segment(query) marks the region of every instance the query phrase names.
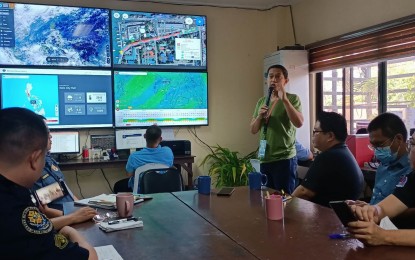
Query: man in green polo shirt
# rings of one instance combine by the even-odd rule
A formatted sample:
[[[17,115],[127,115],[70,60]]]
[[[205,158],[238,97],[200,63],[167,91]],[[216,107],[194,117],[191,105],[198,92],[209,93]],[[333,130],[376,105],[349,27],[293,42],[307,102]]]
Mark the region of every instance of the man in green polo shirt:
[[[266,143],[265,153],[261,161],[261,172],[267,175],[268,179],[268,187],[278,190],[283,190],[287,192],[292,193],[295,187],[296,173],[296,154],[295,145],[296,129],[302,126],[304,120],[301,111],[301,103],[298,95],[285,92],[285,87],[289,80],[287,69],[281,65],[272,65],[267,72],[267,82],[268,86],[272,92],[269,98],[265,97],[260,98],[256,106],[251,123],[251,133],[254,134],[260,132],[261,143]]]

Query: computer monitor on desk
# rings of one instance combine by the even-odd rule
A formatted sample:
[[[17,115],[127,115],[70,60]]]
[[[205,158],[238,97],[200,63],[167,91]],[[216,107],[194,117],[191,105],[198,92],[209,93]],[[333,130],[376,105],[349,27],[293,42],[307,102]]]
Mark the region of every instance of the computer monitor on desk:
[[[374,152],[369,148],[370,141],[369,143],[369,135],[367,134],[352,134],[347,137],[346,142],[347,146],[354,156],[360,167],[364,167],[364,163],[366,162],[370,162],[374,156]]]
[[[146,129],[116,129],[115,132],[116,146],[117,150],[120,154],[121,150],[129,150],[129,154],[135,152],[137,148],[138,149],[146,147],[146,142],[144,136]]]
[[[62,160],[61,156],[64,154],[76,154],[80,153],[80,149],[79,132],[77,131],[62,131],[58,132],[50,132],[50,133],[52,137],[52,144],[50,152],[52,154],[56,154],[58,157],[58,161]]]

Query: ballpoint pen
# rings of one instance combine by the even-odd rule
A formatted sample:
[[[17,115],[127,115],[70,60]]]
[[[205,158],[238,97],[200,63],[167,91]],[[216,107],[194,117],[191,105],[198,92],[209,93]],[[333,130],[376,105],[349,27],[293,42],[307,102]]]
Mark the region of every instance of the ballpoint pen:
[[[120,223],[130,221],[138,221],[138,218],[136,217],[129,217],[127,218],[121,219],[109,221],[108,224],[109,225],[117,224]]]
[[[283,197],[283,202],[285,202],[293,198],[291,197],[293,196],[285,196],[287,197]]]
[[[345,233],[336,233],[334,234],[330,234],[329,237],[331,239],[343,239],[352,237],[349,235],[351,234]]]

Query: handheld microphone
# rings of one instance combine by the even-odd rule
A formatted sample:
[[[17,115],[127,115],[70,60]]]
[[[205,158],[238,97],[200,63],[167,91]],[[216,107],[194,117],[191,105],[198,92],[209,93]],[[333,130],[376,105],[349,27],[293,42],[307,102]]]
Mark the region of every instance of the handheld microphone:
[[[274,89],[273,87],[269,87],[268,91],[268,95],[266,101],[266,106],[269,106],[270,101],[272,93]]]

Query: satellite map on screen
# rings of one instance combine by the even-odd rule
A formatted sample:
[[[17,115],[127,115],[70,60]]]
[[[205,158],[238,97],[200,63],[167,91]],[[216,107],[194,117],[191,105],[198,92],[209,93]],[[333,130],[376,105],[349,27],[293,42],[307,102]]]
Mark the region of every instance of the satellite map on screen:
[[[0,3],[0,20],[2,21],[0,25],[0,64],[5,65],[30,65],[63,66],[77,66],[110,67],[111,61],[109,27],[109,10],[104,9],[57,6],[23,4],[5,3]]]
[[[162,66],[177,67],[181,66],[201,68],[206,68],[206,17],[200,16],[138,12],[118,11],[112,11],[112,28],[113,58],[115,66],[141,66],[148,67],[157,65]]]

